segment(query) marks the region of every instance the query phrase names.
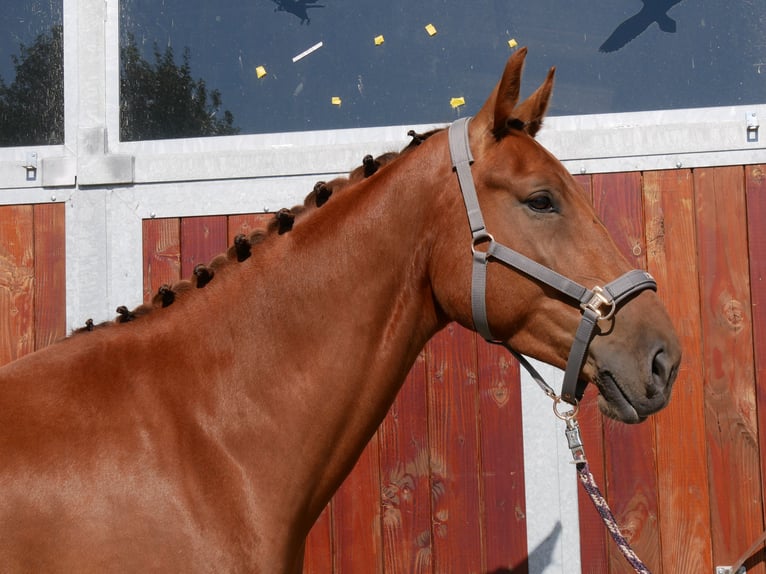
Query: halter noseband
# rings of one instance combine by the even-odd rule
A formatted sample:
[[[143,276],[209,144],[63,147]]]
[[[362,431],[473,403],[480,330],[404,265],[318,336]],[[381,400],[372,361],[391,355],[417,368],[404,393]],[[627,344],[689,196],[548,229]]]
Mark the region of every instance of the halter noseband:
[[[449,128],[449,144],[453,167],[457,174],[464,201],[473,238],[471,246],[473,257],[471,298],[473,319],[477,331],[490,343],[504,344],[491,335],[486,308],[486,282],[487,266],[490,260],[497,260],[555,289],[578,303],[582,311],[582,318],[576,333],[567,362],[560,399],[575,406],[582,395],[586,385],[578,385],[580,372],[584,363],[589,345],[595,335],[596,326],[600,320],[611,319],[621,303],[645,289],[656,290],[656,282],[649,273],[642,270],[632,270],[603,287],[596,286],[591,290],[501,244],[497,243],[485,227],[470,167],[473,162],[468,135],[468,124],[471,117],[456,120]],[[535,379],[551,397],[558,398],[552,390],[520,354],[506,346],[532,374]],[[476,249],[480,245],[486,245],[486,250]]]

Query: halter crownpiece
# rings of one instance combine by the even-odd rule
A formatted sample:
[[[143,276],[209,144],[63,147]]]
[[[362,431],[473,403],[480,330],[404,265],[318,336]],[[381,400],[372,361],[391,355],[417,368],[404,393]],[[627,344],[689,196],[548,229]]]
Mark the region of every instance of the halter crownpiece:
[[[579,304],[583,314],[568,357],[560,398],[568,403],[576,405],[584,392],[585,384],[578,385],[580,372],[585,361],[587,351],[599,321],[611,318],[622,303],[634,295],[646,289],[656,290],[656,282],[648,272],[641,270],[632,270],[604,286],[589,289],[575,282],[506,246],[496,242],[491,234],[486,230],[471,171],[471,165],[474,161],[470,150],[468,128],[470,117],[457,119],[449,128],[449,145],[453,168],[456,172],[464,201],[472,236],[471,250],[473,259],[472,274],[472,313],[475,328],[488,342],[505,345],[550,396],[556,396],[553,390],[521,355],[494,337],[490,330],[486,307],[486,279],[488,262],[496,260],[560,292]],[[486,248],[479,250],[480,244]]]

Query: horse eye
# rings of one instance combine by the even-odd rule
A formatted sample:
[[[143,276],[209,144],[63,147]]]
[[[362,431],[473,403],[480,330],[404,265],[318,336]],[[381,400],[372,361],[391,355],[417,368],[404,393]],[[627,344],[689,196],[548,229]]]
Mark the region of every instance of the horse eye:
[[[527,199],[526,203],[532,210],[541,213],[549,213],[555,211],[553,203],[550,196],[546,193],[539,193]]]

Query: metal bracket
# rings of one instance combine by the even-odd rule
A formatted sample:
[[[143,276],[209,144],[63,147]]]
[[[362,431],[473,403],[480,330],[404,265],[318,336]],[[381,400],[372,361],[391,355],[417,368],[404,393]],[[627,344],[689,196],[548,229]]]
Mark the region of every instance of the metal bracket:
[[[744,566],[740,567],[735,573],[732,566],[716,566],[714,574],[746,574],[746,570]]]
[[[37,176],[38,162],[38,153],[33,151],[26,153],[26,157],[24,165],[22,166],[26,171],[26,181],[35,181]]]
[[[755,143],[759,141],[759,124],[757,114],[757,112],[753,111],[748,111],[746,115],[747,143]]]

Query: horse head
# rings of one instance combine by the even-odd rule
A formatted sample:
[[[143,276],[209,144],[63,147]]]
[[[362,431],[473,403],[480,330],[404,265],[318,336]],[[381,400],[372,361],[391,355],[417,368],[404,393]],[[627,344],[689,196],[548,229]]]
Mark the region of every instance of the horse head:
[[[434,267],[433,286],[438,303],[447,316],[481,332],[488,339],[561,368],[566,368],[576,332],[581,338],[581,320],[589,298],[595,297],[593,329],[581,351],[585,354],[574,370],[575,381],[594,382],[600,392],[599,405],[604,414],[627,423],[640,422],[667,404],[681,357],[680,345],[666,311],[653,289],[655,283],[647,273],[633,272],[577,184],[561,163],[534,139],[543,122],[553,88],[554,68],[549,72],[543,84],[523,102],[519,102],[520,80],[526,49],[521,49],[510,58],[502,78],[488,100],[466,127],[466,145],[471,161],[465,163],[474,183],[480,223],[475,225],[468,199],[462,207],[454,173],[444,186],[457,214],[446,224],[455,241],[440,241],[437,250],[442,264]],[[627,289],[619,303],[601,294],[623,276],[642,285],[637,289]],[[476,291],[476,252],[486,260],[483,294]],[[498,255],[502,249],[532,263],[520,269]],[[560,280],[583,290],[582,294],[557,287]],[[535,275],[539,263],[543,279],[551,275],[557,278],[548,282]],[[477,298],[485,316],[477,318]],[[477,234],[475,227],[486,227]],[[608,308],[602,316],[600,306]]]

